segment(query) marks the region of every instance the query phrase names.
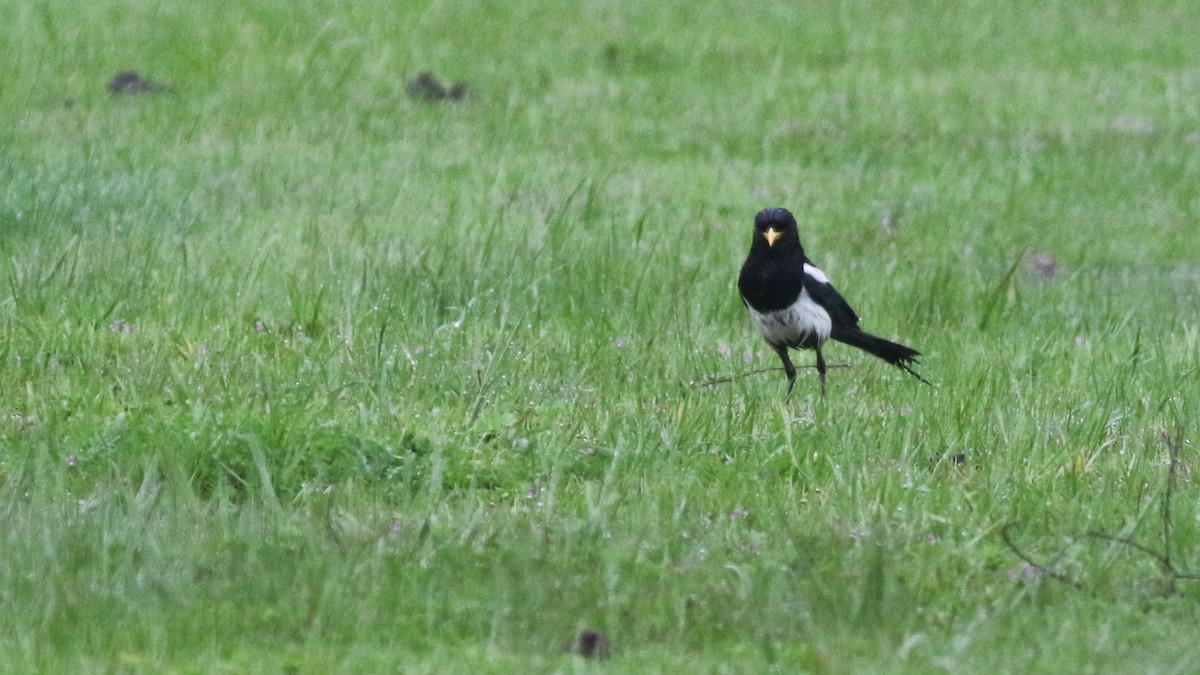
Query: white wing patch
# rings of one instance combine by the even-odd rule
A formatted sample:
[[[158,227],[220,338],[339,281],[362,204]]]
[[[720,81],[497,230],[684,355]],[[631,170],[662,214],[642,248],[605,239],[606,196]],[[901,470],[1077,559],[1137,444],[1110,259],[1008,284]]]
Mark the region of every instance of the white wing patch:
[[[818,347],[829,338],[832,326],[830,316],[826,310],[814,302],[806,289],[802,289],[800,295],[794,303],[785,309],[768,312],[759,312],[750,307],[751,317],[762,333],[766,341],[772,345],[797,347],[813,339]],[[819,280],[824,280],[824,276],[817,268],[805,265],[806,271]]]
[[[817,267],[808,263],[804,263],[803,267],[803,271],[818,282],[827,284],[830,283],[826,275]]]

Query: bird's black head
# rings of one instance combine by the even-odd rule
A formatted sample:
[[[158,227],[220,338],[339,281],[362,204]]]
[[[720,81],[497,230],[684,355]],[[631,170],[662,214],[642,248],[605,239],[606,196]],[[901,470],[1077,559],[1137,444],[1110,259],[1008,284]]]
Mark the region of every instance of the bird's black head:
[[[798,234],[797,224],[793,215],[786,209],[778,207],[764,209],[759,212],[755,219],[755,231],[751,249],[771,254],[804,253]]]

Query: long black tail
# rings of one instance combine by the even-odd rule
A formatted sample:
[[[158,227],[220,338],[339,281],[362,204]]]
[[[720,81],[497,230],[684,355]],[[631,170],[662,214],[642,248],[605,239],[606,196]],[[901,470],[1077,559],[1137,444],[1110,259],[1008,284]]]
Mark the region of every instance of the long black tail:
[[[883,339],[857,329],[835,331],[831,337],[836,340],[867,352],[898,367],[926,384],[931,384],[912,369],[911,365],[916,364],[920,352],[906,346]]]

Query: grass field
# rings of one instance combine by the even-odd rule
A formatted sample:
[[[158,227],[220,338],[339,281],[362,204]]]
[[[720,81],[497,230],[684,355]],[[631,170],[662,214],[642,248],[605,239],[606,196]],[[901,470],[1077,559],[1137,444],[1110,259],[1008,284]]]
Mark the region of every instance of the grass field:
[[[1197,672],[1200,650],[1200,495],[1195,484],[1200,358],[1200,3],[1174,1],[687,3],[281,2],[36,2],[1,5],[0,176],[0,669],[9,672]],[[860,312],[866,329],[920,348],[929,388],[867,355],[834,344],[827,399],[805,366],[789,403],[777,359],[751,326],[734,288],[757,210],[778,204],[796,212],[806,248]],[[434,102],[410,97],[404,84],[423,70],[470,87],[465,100]],[[105,83],[132,68],[168,91],[112,96]],[[589,660],[572,652],[586,629],[611,643],[611,659]]]

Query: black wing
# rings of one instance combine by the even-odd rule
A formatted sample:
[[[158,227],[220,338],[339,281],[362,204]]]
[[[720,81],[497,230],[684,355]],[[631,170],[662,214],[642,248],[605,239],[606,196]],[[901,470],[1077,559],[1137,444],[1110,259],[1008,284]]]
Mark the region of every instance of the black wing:
[[[837,338],[841,330],[852,329],[857,329],[859,318],[848,303],[830,283],[820,281],[808,274],[804,274],[804,285],[813,301],[829,313],[832,325],[832,332],[831,337]]]

